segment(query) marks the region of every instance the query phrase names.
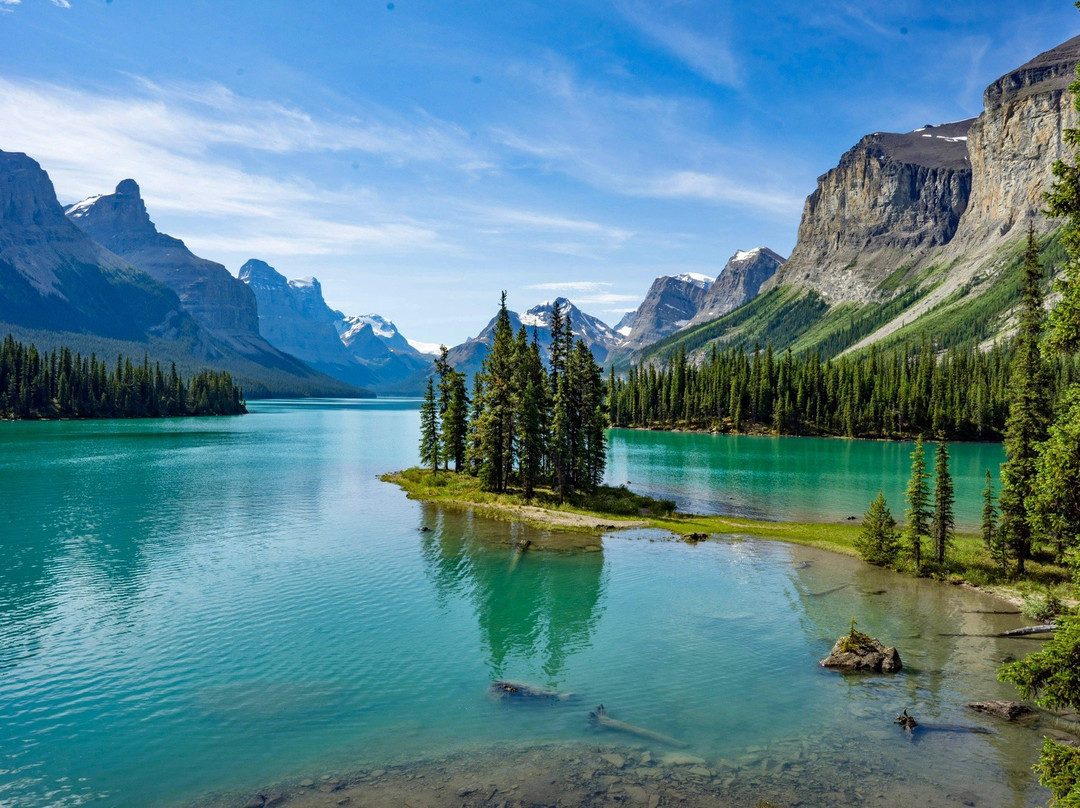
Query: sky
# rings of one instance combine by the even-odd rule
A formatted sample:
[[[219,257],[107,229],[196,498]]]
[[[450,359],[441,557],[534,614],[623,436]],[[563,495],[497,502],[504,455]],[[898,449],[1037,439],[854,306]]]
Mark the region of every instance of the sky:
[[[353,0],[349,2],[252,0],[0,0],[0,150],[27,152],[48,171],[62,204],[110,191],[125,177],[138,180],[154,223],[236,274],[247,258],[262,258],[290,278],[317,276],[329,304],[349,314],[379,313],[413,340],[454,345],[477,333],[494,313],[501,289],[518,312],[561,294],[611,325],[641,301],[654,277],[689,272],[717,275],[733,252],[766,245],[786,256],[795,244],[803,203],[822,174],[867,132],[898,131],[976,116],[986,84],[1080,31],[1080,16],[1069,0],[888,0],[747,3],[728,0]]]

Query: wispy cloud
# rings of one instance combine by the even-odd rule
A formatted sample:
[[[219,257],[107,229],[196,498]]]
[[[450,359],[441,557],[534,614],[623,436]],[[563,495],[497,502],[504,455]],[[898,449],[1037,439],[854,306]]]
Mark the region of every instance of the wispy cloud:
[[[657,43],[679,59],[696,74],[715,84],[726,87],[739,88],[742,84],[741,69],[724,32],[714,30],[708,35],[679,23],[670,17],[670,8],[663,4],[633,0],[620,0],[614,4],[621,14],[650,39]]]
[[[739,204],[780,213],[798,213],[803,207],[804,198],[786,193],[760,190],[744,183],[738,183],[720,174],[709,174],[691,171],[677,171],[642,183],[635,192],[648,196],[701,199],[714,202]]]
[[[41,162],[67,201],[110,190],[121,177],[138,178],[152,212],[199,218],[204,224],[190,241],[208,249],[262,251],[317,254],[340,253],[362,246],[393,250],[435,247],[440,241],[435,229],[401,214],[379,210],[377,194],[359,185],[330,190],[298,172],[249,170],[237,152],[277,155],[326,152],[369,153],[394,161],[435,161],[441,150],[463,157],[466,150],[454,147],[455,128],[440,129],[432,122],[398,130],[381,123],[355,127],[343,120],[322,121],[278,104],[241,98],[218,86],[169,88],[139,81],[128,95],[78,90],[47,84],[0,80],[0,139],[7,149],[23,150]],[[365,212],[362,225],[350,220],[358,209]],[[220,234],[214,220],[227,222],[227,234]]]
[[[52,3],[57,7],[66,9],[71,7],[69,0],[52,0]]]

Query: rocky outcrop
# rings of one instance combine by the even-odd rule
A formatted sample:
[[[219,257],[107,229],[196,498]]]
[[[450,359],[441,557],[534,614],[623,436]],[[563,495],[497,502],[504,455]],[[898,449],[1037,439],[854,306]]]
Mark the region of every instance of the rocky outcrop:
[[[724,315],[754,298],[764,283],[770,279],[786,260],[768,247],[759,247],[748,251],[739,250],[731,257],[719,275],[709,288],[696,313],[690,320],[690,326],[710,321]]]
[[[870,301],[879,297],[876,287],[903,264],[915,262],[928,251],[951,241],[970,200],[973,173],[968,159],[967,136],[974,119],[938,126],[927,126],[905,134],[874,133],[865,137],[842,157],[838,166],[819,178],[817,189],[807,198],[796,245],[788,261],[763,288],[794,284],[813,289],[828,301]]]
[[[698,312],[713,282],[708,276],[693,274],[681,274],[674,276],[662,276],[654,281],[642,303],[633,315],[633,323],[621,346],[621,350],[635,350],[655,342],[687,325]]]
[[[829,656],[822,660],[819,664],[825,667],[874,672],[895,672],[902,669],[902,662],[895,647],[886,647],[876,639],[856,630],[853,625],[851,632],[836,641]]]
[[[116,339],[141,340],[154,336],[168,339],[195,335],[197,327],[183,310],[175,293],[99,245],[65,218],[49,177],[38,163],[24,154],[0,152],[0,321],[25,328],[83,332]]]
[[[258,311],[254,293],[222,265],[194,255],[180,239],[158,232],[149,216],[138,185],[134,180],[126,179],[118,184],[113,194],[92,197],[65,209],[68,218],[96,241],[174,290],[185,307],[199,323],[216,335],[234,343],[259,339]]]

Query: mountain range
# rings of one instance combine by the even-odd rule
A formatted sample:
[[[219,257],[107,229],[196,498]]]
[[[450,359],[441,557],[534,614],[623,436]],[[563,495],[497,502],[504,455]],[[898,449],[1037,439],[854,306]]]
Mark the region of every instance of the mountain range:
[[[826,355],[929,338],[939,347],[992,344],[1012,333],[1023,242],[1029,222],[1036,228],[1050,276],[1064,265],[1059,225],[1042,213],[1044,192],[1051,186],[1053,161],[1068,158],[1072,149],[1064,141],[1064,130],[1077,126],[1077,113],[1068,89],[1080,60],[1080,37],[1074,37],[993,81],[983,93],[984,110],[978,117],[935,126],[925,125],[905,133],[871,133],[840,157],[838,165],[821,176],[805,204],[796,245],[788,261],[761,286],[761,294],[748,304],[711,321],[697,323],[646,348],[637,355],[637,361],[660,361],[679,346],[700,357],[713,343],[772,344],[774,348],[811,349]]]
[[[1020,265],[1020,247],[1030,222],[1045,246],[1044,259],[1054,270],[1064,261],[1058,225],[1040,212],[1054,161],[1068,155],[1062,132],[1078,123],[1068,88],[1080,59],[1080,37],[1075,37],[990,83],[979,117],[897,133],[871,132],[846,152],[806,199],[795,248],[787,260],[766,247],[736,251],[715,278],[687,273],[657,277],[640,304],[612,328],[561,297],[558,301],[598,360],[620,369],[645,362],[661,362],[676,348],[701,357],[713,344],[766,344],[829,354],[931,337],[938,346],[988,344],[1011,333]],[[193,254],[181,240],[157,231],[135,180],[122,180],[114,191],[62,208],[46,172],[27,155],[0,151],[0,328],[43,348],[62,343],[85,352],[143,354],[189,370],[206,365],[231,371],[250,395],[369,395],[368,391],[419,393],[431,372],[432,358],[407,340],[388,319],[376,314],[347,315],[328,306],[316,278],[289,280],[263,260],[250,259],[235,278],[224,266]],[[492,342],[493,318],[476,336],[448,350],[451,363],[470,375],[478,370]],[[547,352],[553,301],[510,316],[515,330],[522,326]]]

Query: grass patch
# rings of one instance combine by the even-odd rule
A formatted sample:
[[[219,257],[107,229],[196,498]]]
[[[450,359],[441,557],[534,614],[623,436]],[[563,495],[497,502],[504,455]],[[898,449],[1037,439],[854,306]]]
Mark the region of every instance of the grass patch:
[[[826,523],[777,522],[712,515],[676,514],[673,502],[639,495],[626,488],[603,486],[592,495],[578,495],[562,504],[551,489],[539,489],[528,503],[520,491],[498,494],[481,490],[478,479],[468,475],[412,468],[382,475],[381,479],[401,486],[410,498],[474,509],[495,518],[520,520],[551,529],[602,534],[614,527],[651,527],[675,534],[744,535],[808,546],[858,558],[854,543],[862,528],[858,522]],[[955,584],[967,583],[1016,602],[1026,596],[1067,601],[1071,595],[1070,571],[1041,555],[1027,563],[1027,575],[1019,580],[1002,571],[976,534],[955,534],[946,565],[923,564],[922,576]],[[896,568],[898,572],[914,575],[916,570],[904,560]],[[573,515],[588,518],[574,520]]]

